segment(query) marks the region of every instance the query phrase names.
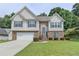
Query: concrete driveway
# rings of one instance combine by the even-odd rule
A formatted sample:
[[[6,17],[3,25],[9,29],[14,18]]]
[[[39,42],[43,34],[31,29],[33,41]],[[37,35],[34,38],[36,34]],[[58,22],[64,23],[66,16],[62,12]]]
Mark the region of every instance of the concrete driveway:
[[[13,41],[10,41],[5,43],[1,43],[0,46],[0,56],[13,56],[20,51],[25,47],[29,45],[32,41],[31,39],[31,41],[23,40],[17,40]]]

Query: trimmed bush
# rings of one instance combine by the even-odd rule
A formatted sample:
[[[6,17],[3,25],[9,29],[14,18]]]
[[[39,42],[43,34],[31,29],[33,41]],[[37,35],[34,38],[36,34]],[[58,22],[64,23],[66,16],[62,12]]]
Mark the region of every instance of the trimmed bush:
[[[64,40],[64,38],[60,38],[60,40]]]
[[[70,37],[65,37],[65,40],[70,40]]]
[[[76,34],[75,28],[69,28],[71,29],[67,29],[65,32],[65,36],[67,36],[71,35]]]
[[[52,38],[49,38],[49,40],[52,40]]]
[[[37,41],[39,41],[39,38],[34,38],[35,43]]]
[[[58,38],[54,38],[54,40],[58,40]]]
[[[75,35],[79,35],[79,27],[73,27],[75,28],[70,28],[65,31],[65,36],[67,36],[72,35],[70,36]]]

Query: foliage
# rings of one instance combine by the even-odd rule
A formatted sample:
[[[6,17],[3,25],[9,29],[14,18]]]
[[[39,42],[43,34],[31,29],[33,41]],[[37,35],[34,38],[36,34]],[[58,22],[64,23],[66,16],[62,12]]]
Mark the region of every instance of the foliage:
[[[39,15],[37,16],[46,16],[48,15],[44,12]]]
[[[70,37],[75,36],[73,37],[79,36],[79,27],[73,27],[75,28],[70,28],[65,31],[65,37]]]
[[[15,13],[11,13],[11,15],[5,15],[2,19],[1,17],[0,23],[0,27],[3,28],[11,28],[11,22],[10,18],[14,15],[15,15]]]
[[[72,35],[76,33],[75,28],[70,28],[65,31],[65,36],[67,36]]]
[[[38,38],[34,38],[34,42],[38,42],[40,39]]]
[[[77,16],[79,16],[79,3],[77,3],[73,5],[73,7],[72,12]]]
[[[52,16],[56,11],[59,15],[59,13],[61,10],[61,8],[60,7],[56,7],[56,8],[51,9],[48,16]]]

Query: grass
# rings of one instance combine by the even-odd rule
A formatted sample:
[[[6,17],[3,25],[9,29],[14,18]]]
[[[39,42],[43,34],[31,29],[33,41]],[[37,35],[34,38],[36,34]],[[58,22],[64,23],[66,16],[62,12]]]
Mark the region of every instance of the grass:
[[[0,43],[8,42],[8,40],[0,40]]]
[[[46,43],[36,43],[34,42],[28,46],[23,49],[23,50],[16,54],[16,56],[79,56],[79,40],[74,40],[68,41],[66,40],[62,41],[64,40],[56,41],[58,40],[54,41],[49,41]]]

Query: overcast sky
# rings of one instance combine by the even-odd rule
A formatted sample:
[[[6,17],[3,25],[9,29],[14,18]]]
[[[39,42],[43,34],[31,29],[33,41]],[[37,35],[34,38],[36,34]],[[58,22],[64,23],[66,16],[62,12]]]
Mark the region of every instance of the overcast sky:
[[[3,3],[1,4],[0,5],[0,17],[2,17],[6,14],[10,14],[10,13],[19,11],[21,9],[25,6],[26,6],[36,15],[41,14],[39,13],[46,12],[48,14],[51,9],[55,7],[59,7],[69,10],[71,10],[73,5],[75,4],[73,3],[34,3],[30,4],[32,3],[29,4],[25,3],[27,4],[23,3]]]

